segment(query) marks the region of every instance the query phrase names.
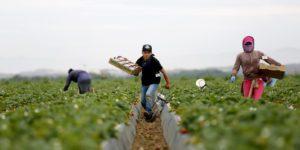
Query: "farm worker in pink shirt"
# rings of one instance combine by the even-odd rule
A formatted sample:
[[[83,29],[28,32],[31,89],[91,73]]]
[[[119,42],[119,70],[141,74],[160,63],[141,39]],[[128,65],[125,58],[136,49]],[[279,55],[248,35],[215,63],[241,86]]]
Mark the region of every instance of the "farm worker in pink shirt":
[[[239,54],[238,54],[232,71],[232,75],[230,81],[233,82],[236,80],[236,76],[240,68],[241,67],[242,67],[244,78],[241,88],[244,97],[253,98],[254,100],[258,100],[261,98],[264,88],[264,82],[262,78],[258,77],[259,67],[260,60],[264,60],[265,62],[279,66],[281,65],[280,63],[271,58],[267,56],[263,53],[254,49],[254,38],[251,36],[246,36],[243,40],[242,42],[243,50],[244,51]]]

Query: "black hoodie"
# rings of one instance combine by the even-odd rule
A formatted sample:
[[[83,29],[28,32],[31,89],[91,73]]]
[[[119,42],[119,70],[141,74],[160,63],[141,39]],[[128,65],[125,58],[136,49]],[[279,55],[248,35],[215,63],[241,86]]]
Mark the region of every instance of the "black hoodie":
[[[147,86],[149,86],[151,84],[159,84],[161,79],[160,74],[160,72],[163,68],[159,61],[155,58],[153,54],[152,54],[148,60],[144,60],[143,56],[142,58],[141,56],[136,62],[141,68],[142,66],[142,78],[141,76],[142,81],[142,85]]]

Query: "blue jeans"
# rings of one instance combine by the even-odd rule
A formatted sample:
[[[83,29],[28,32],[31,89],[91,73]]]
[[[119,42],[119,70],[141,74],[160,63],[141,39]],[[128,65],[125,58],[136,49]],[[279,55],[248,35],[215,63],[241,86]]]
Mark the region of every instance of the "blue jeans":
[[[274,87],[277,81],[278,80],[274,78],[273,77],[269,83],[264,83],[265,88],[267,86]]]
[[[159,84],[152,84],[148,86],[142,86],[141,91],[141,103],[145,110],[149,113],[153,112],[152,111],[152,108],[154,104],[157,94],[157,91]]]

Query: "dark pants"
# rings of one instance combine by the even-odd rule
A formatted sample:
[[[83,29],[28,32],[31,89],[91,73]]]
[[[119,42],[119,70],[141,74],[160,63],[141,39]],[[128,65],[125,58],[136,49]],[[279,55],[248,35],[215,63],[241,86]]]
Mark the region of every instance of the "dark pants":
[[[91,89],[91,78],[89,74],[85,73],[81,73],[78,78],[77,84],[78,82],[79,93],[82,94],[83,94],[90,91]]]

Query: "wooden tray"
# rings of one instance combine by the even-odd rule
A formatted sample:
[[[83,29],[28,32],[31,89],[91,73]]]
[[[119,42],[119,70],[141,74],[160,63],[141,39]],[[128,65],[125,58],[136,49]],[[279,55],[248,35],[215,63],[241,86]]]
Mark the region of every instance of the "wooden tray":
[[[263,77],[269,77],[274,78],[281,79],[283,78],[286,71],[286,67],[283,65],[279,66],[264,64],[265,63],[260,63],[259,66],[259,75]]]
[[[121,56],[116,56],[118,57],[114,57],[109,59],[109,63],[114,66],[131,75],[138,76],[139,72],[138,69],[140,67],[126,58]]]

